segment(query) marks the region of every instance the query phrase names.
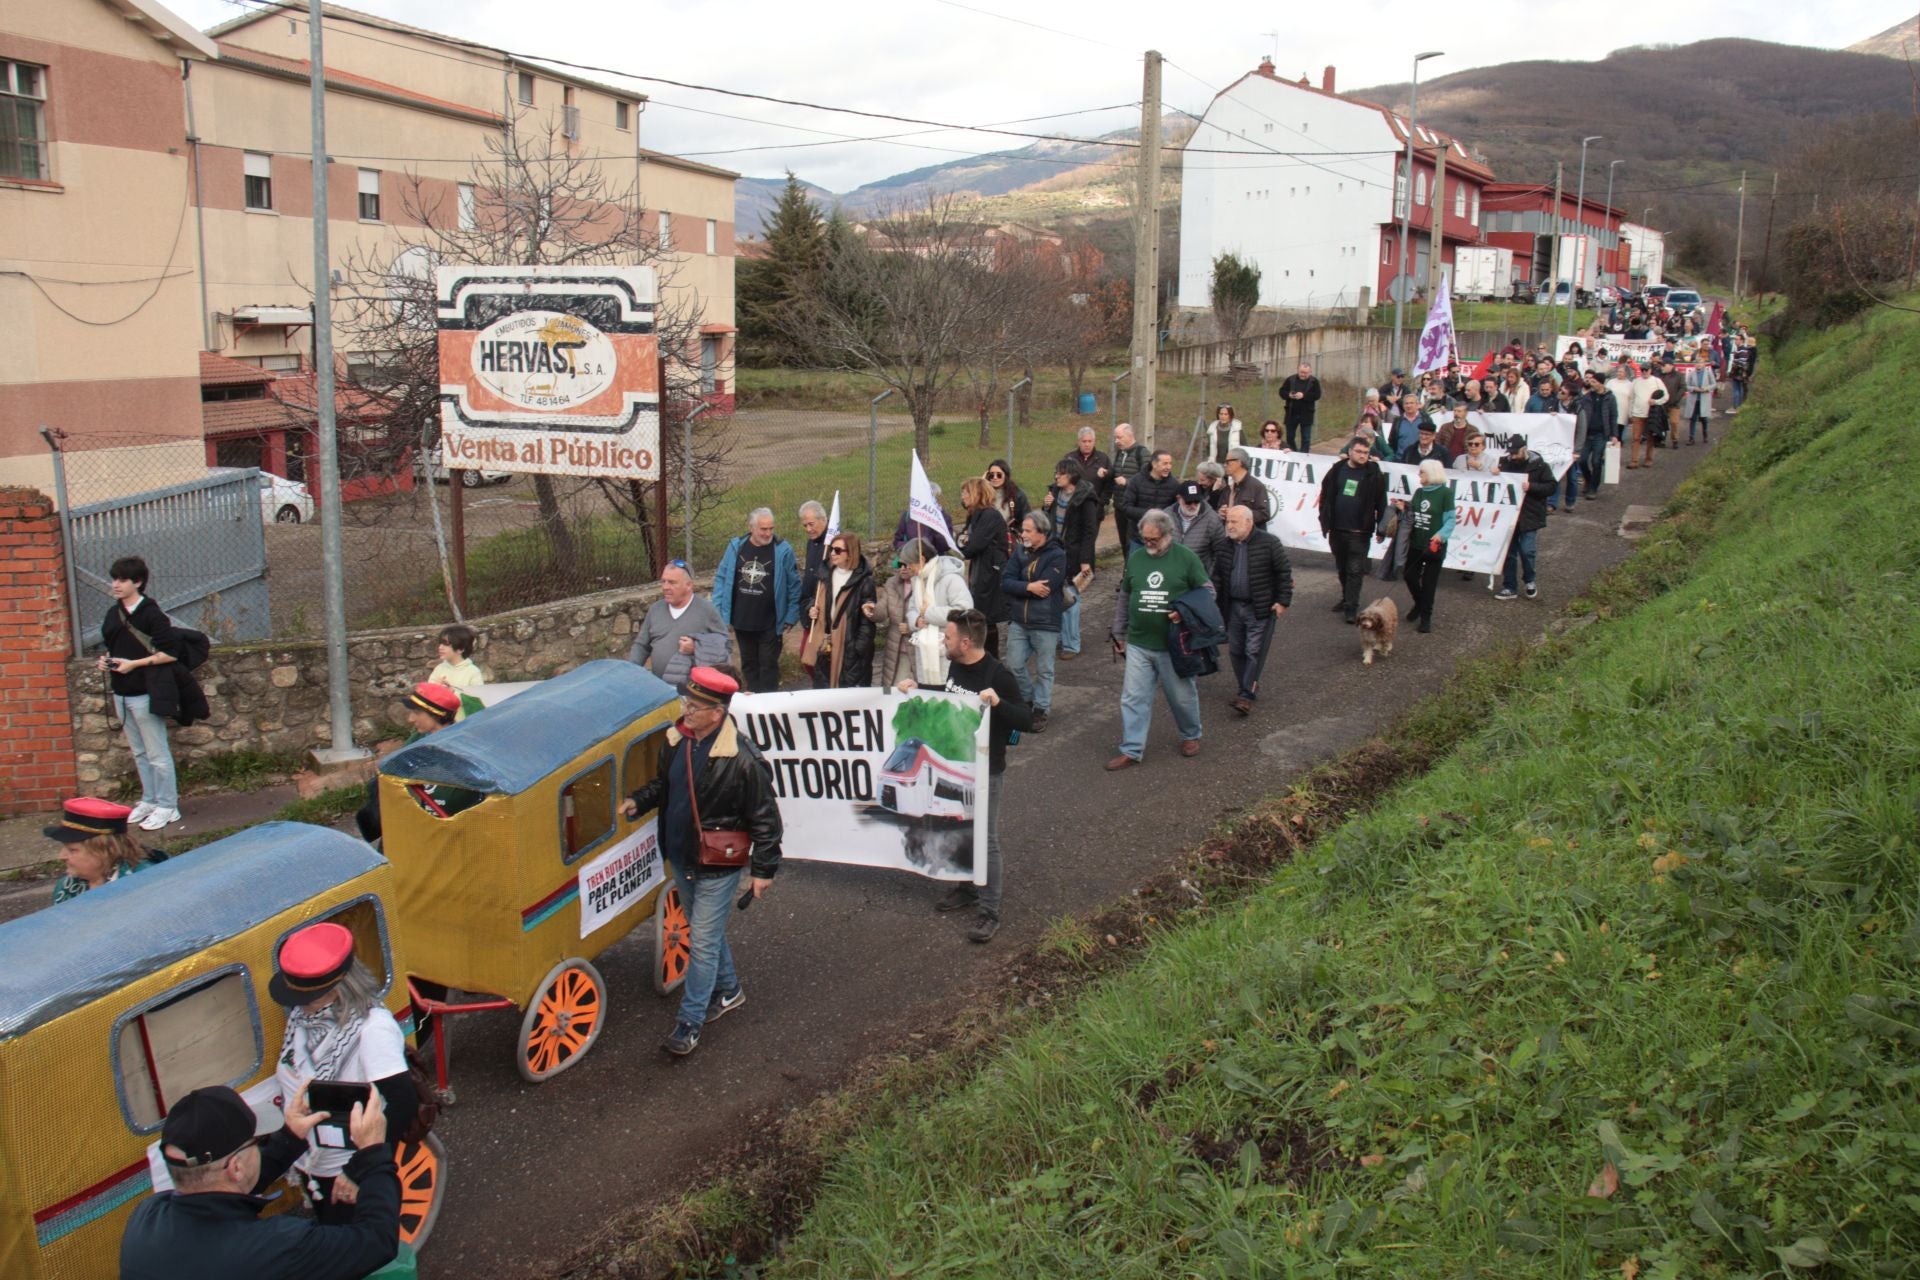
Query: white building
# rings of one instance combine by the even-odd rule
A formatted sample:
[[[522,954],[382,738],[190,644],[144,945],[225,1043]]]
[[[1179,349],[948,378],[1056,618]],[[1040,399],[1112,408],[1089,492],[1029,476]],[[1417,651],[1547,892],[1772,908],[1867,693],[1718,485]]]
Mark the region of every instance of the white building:
[[[1321,86],[1278,78],[1270,59],[1217,95],[1185,146],[1178,302],[1186,308],[1208,308],[1214,258],[1228,251],[1260,268],[1262,307],[1358,307],[1387,296],[1385,288],[1399,270],[1396,178],[1404,183],[1406,121],[1379,105],[1340,97],[1334,91],[1334,68],[1327,68]],[[1481,189],[1493,175],[1455,140],[1422,125],[1415,140],[1414,186],[1408,257],[1415,278],[1424,288],[1430,263],[1435,157],[1442,146],[1447,149],[1441,263],[1450,263],[1458,244],[1478,244]]]
[[[1664,261],[1664,237],[1661,231],[1643,225],[1626,222],[1621,225],[1620,236],[1629,245],[1629,280],[1634,288],[1663,283]]]

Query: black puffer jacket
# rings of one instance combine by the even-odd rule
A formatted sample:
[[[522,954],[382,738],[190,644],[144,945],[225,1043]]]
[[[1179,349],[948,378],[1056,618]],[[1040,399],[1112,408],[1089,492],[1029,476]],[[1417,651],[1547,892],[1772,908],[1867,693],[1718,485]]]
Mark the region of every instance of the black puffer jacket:
[[[739,734],[733,719],[723,720],[712,744],[705,767],[696,774],[695,796],[703,830],[746,830],[752,838],[751,876],[768,880],[777,873],[782,857],[783,824],[776,803],[771,767],[753,743]],[[657,808],[664,812],[669,776],[684,781],[686,767],[682,757],[683,735],[677,725],[668,729],[660,749],[656,776],[629,796],[642,814]],[[733,874],[697,867],[689,868],[694,876]]]
[[[1248,601],[1257,617],[1266,617],[1276,603],[1284,607],[1292,606],[1293,582],[1290,561],[1279,538],[1266,530],[1256,527],[1246,540],[1247,556]],[[1238,544],[1230,538],[1223,542],[1211,567],[1212,577],[1221,614],[1229,613],[1232,602],[1232,573]]]
[[[1080,571],[1080,566],[1093,564],[1102,511],[1095,486],[1083,480],[1070,498],[1065,519],[1057,522],[1056,534],[1067,555],[1067,574],[1070,579]],[[1049,488],[1046,512],[1051,518],[1056,510],[1054,488]]]
[[[1542,529],[1548,521],[1548,498],[1555,493],[1557,485],[1552,468],[1539,454],[1529,452],[1524,460],[1509,456],[1503,457],[1499,470],[1506,475],[1524,474],[1526,489],[1516,527],[1519,533]]]
[[[1140,520],[1149,510],[1171,511],[1176,501],[1180,481],[1170,474],[1162,479],[1155,479],[1146,471],[1132,478],[1120,492],[1119,504],[1124,515],[1137,527]]]
[[[960,554],[966,563],[968,585],[976,608],[984,613],[989,623],[1006,622],[1008,615],[1007,599],[1001,592],[1001,574],[1009,557],[1005,519],[996,508],[989,506],[971,512],[960,534]]]

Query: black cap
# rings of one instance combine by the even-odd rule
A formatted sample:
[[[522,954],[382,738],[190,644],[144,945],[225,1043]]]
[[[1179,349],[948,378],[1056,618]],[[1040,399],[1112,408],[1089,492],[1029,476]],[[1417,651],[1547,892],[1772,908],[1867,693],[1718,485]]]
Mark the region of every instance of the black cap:
[[[1189,480],[1180,485],[1177,491],[1179,499],[1189,502],[1200,502],[1204,495],[1203,489],[1197,482]]]
[[[256,1115],[239,1093],[227,1085],[201,1087],[180,1098],[167,1113],[161,1136],[163,1159],[173,1168],[198,1168],[224,1160],[248,1144],[256,1134]],[[185,1158],[177,1158],[166,1152],[167,1147],[179,1148]]]

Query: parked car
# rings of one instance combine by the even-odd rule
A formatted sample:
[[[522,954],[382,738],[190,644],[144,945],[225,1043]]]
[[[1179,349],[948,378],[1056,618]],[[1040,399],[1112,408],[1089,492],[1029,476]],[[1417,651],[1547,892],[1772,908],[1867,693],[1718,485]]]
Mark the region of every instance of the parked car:
[[[436,448],[422,451],[416,458],[416,474],[423,477],[430,473],[437,483],[450,483],[450,472],[442,463],[440,451]],[[488,470],[470,470],[462,470],[462,485],[466,488],[476,488],[486,484],[503,484],[512,480],[513,473]]]
[[[262,520],[268,523],[298,524],[312,519],[315,512],[314,500],[307,486],[263,470],[258,475]]]
[[[1689,289],[1670,289],[1666,296],[1666,305],[1677,315],[1686,315],[1703,305],[1703,299],[1697,291]]]
[[[1672,290],[1671,286],[1660,284],[1647,286],[1643,291],[1640,299],[1644,305],[1650,308],[1656,307],[1664,303]]]
[[[1610,307],[1619,302],[1620,298],[1619,290],[1610,285],[1601,285],[1592,291],[1593,304],[1600,307]]]
[[[1545,284],[1541,285],[1534,299],[1536,305],[1566,307],[1573,298],[1573,287],[1571,282],[1562,280],[1550,288]]]

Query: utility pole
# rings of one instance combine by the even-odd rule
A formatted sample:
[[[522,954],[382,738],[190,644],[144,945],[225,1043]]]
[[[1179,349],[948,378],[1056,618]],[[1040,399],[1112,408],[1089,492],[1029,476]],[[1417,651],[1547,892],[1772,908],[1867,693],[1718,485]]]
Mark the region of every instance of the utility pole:
[[[1549,306],[1551,306],[1557,286],[1564,228],[1562,212],[1564,162],[1556,162],[1556,175],[1554,183],[1553,210],[1550,226],[1551,248],[1549,275],[1546,285]],[[1548,330],[1543,321],[1542,342]]]
[[[1159,335],[1158,312],[1160,218],[1159,209],[1162,120],[1161,98],[1162,54],[1149,50],[1145,59],[1134,231],[1136,260],[1133,290],[1133,329],[1131,349],[1130,418],[1138,438],[1150,450],[1154,447]]]
[[[1744,227],[1744,208],[1746,193],[1746,171],[1742,170],[1739,193],[1739,210],[1737,222],[1736,243],[1733,277],[1733,293],[1735,300],[1741,299],[1741,261],[1743,249]]]
[[[1569,293],[1565,333],[1570,336],[1573,331],[1577,297],[1582,280],[1591,274],[1595,265],[1593,255],[1598,238],[1589,233],[1589,224],[1585,221],[1584,190],[1588,147],[1592,141],[1603,140],[1598,134],[1582,139],[1580,172],[1575,214],[1575,227],[1581,242],[1581,252],[1578,259],[1569,268]]]
[[[1428,297],[1432,298],[1437,295],[1442,275],[1442,257],[1444,242],[1444,220],[1446,212],[1445,190],[1448,147],[1443,139],[1436,149],[1435,176],[1433,188]]]
[[[325,139],[325,66],[323,52],[322,0],[309,0],[313,285],[313,333],[317,430],[320,468],[324,611],[328,676],[330,747],[312,753],[317,766],[338,765],[366,758],[370,753],[354,744],[346,635],[341,504],[331,323],[328,166]]]
[[[1415,55],[1407,123],[1407,146],[1405,158],[1405,200],[1399,212],[1400,223],[1398,253],[1390,286],[1395,301],[1394,328],[1391,350],[1391,367],[1402,367],[1401,343],[1405,308],[1405,294],[1413,285],[1413,274],[1408,259],[1409,227],[1415,179],[1414,148],[1417,126],[1417,96],[1421,61],[1444,55],[1442,51],[1429,51]]]
[[[1758,275],[1760,291],[1764,291],[1770,282],[1769,272],[1771,239],[1778,186],[1778,174],[1777,169],[1773,176],[1768,208],[1766,231],[1764,236],[1762,262]]]

